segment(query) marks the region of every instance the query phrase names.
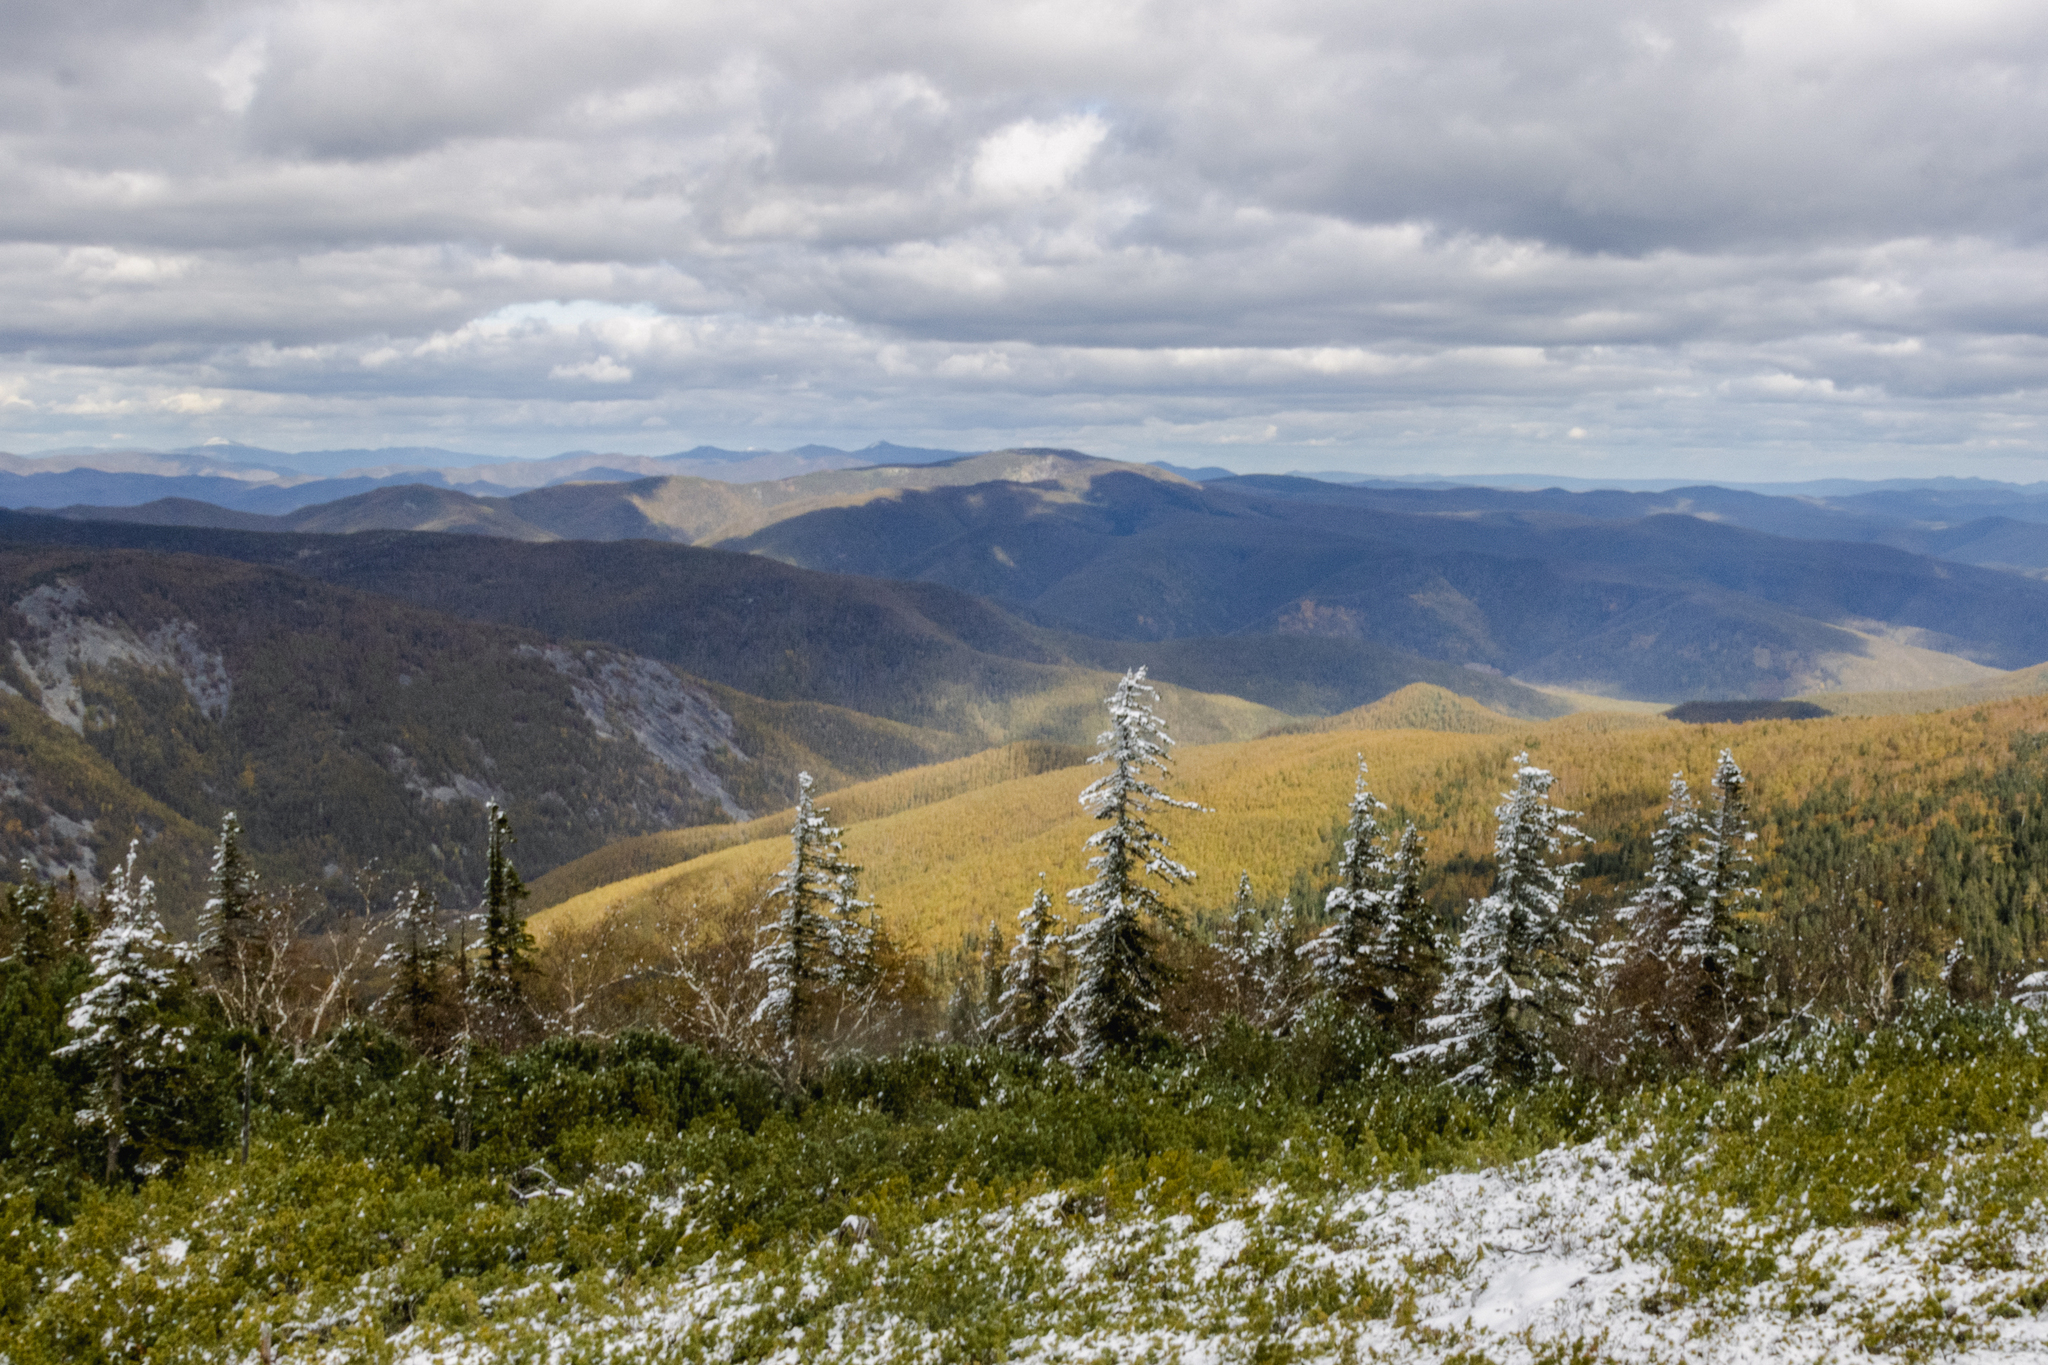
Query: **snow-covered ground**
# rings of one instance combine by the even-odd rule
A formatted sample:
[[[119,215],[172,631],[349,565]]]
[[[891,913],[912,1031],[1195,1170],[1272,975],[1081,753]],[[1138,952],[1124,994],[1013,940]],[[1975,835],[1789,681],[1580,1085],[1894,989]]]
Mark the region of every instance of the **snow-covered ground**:
[[[1273,1185],[1223,1205],[1197,1199],[1192,1213],[1133,1212],[1112,1217],[1084,1198],[1055,1191],[985,1211],[953,1213],[897,1232],[834,1239],[774,1264],[714,1260],[632,1294],[633,1302],[564,1304],[529,1341],[538,1357],[655,1359],[1136,1361],[1367,1360],[1490,1362],[1820,1362],[1862,1357],[2048,1361],[2048,1242],[2038,1210],[2011,1228],[1946,1221],[1939,1209],[1906,1224],[1799,1230],[1684,1201],[1634,1171],[1637,1153],[1602,1142],[1561,1149],[1505,1169],[1444,1175],[1417,1186],[1305,1194]],[[481,1359],[498,1354],[483,1338],[412,1329],[391,1344],[408,1360]]]

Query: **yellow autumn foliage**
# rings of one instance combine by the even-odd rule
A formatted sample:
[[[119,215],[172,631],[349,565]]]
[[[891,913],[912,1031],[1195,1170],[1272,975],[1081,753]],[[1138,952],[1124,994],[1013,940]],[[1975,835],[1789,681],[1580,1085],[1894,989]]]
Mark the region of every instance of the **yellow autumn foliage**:
[[[1550,721],[1506,721],[1493,733],[1355,729],[1181,747],[1165,789],[1206,809],[1159,812],[1157,823],[1200,880],[1176,894],[1180,907],[1196,913],[1227,904],[1241,868],[1266,895],[1285,890],[1304,868],[1320,878],[1329,861],[1361,753],[1369,764],[1371,787],[1399,821],[1413,819],[1427,836],[1431,862],[1462,874],[1446,891],[1481,894],[1493,836],[1493,814],[1518,749],[1557,774],[1556,800],[1584,813],[1578,823],[1596,841],[1648,827],[1661,807],[1669,774],[1680,769],[1704,789],[1720,748],[1732,747],[1751,779],[1757,812],[1839,782],[1852,803],[1874,792],[1929,787],[1969,766],[1990,769],[2007,759],[2015,733],[2048,729],[2048,697],[2036,696],[1932,714],[1699,726],[1622,713],[1583,713]],[[1100,769],[1077,765],[1014,778],[867,818],[880,793],[849,800],[841,812],[848,854],[865,867],[865,886],[895,934],[927,948],[950,946],[994,919],[1008,929],[1042,872],[1057,892],[1085,881],[1085,841],[1095,827],[1076,799]],[[787,833],[768,825],[761,837],[583,893],[534,918],[536,931],[588,921],[618,906],[630,914],[657,897],[684,904],[754,884],[788,858]],[[1767,819],[1760,822],[1761,851],[1767,860],[1774,833]]]

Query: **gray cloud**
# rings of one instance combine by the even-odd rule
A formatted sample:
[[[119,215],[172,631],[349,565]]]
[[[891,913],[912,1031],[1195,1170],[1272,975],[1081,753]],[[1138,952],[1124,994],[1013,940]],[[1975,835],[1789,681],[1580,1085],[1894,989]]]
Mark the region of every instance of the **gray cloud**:
[[[1430,3],[785,3],[770,8],[652,3],[8,4],[0,114],[0,443],[185,442],[217,434],[280,446],[423,442],[539,454],[570,444],[653,451],[690,443],[1065,441],[1108,453],[1273,468],[1547,468],[1615,473],[1982,472],[2031,478],[2043,455],[2048,185],[2048,13],[2024,4]]]

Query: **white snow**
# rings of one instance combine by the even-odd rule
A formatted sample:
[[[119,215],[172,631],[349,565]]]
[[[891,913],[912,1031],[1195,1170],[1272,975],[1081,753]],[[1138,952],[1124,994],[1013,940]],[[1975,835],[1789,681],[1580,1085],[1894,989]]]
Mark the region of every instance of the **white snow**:
[[[1005,1359],[1050,1365],[1081,1360],[1246,1361],[1277,1336],[1303,1361],[1491,1362],[1518,1365],[1565,1359],[1700,1365],[1817,1365],[1856,1358],[1949,1359],[1975,1364],[2048,1360],[2048,1322],[2018,1306],[2048,1270],[2041,1211],[2011,1237],[2011,1269],[1970,1269],[1962,1244],[1979,1229],[1934,1217],[1916,1224],[1810,1229],[1794,1235],[1738,1210],[1687,1206],[1630,1168],[1635,1152],[1597,1141],[1496,1170],[1448,1174],[1418,1185],[1311,1194],[1268,1185],[1212,1210],[1091,1221],[1060,1218],[1061,1194],[1038,1194],[994,1211],[937,1216],[895,1248],[844,1247],[829,1237],[792,1267],[716,1257],[676,1274],[615,1314],[572,1313],[546,1327],[547,1354],[560,1358],[729,1358],[748,1342],[770,1362],[935,1360],[945,1355],[943,1338],[868,1290],[923,1263],[966,1266],[1028,1286]],[[1715,1233],[1736,1248],[1776,1248],[1776,1270],[1759,1284],[1689,1294],[1654,1248],[1659,1228]],[[479,1359],[480,1342],[410,1328],[395,1341],[402,1361]],[[1377,1312],[1272,1311],[1288,1288],[1332,1282],[1342,1302],[1380,1294]],[[808,1327],[788,1316],[805,1304]]]

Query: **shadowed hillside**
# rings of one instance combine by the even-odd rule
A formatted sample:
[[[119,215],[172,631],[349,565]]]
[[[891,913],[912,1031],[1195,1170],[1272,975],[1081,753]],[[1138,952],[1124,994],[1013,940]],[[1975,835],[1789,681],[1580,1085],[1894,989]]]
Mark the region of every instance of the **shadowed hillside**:
[[[788,803],[798,770],[811,770],[828,787],[966,752],[959,738],[813,702],[765,702],[616,649],[562,646],[535,632],[474,622],[277,570],[219,559],[45,546],[0,550],[0,615],[12,810],[0,846],[9,868],[26,856],[50,876],[76,869],[91,883],[134,833],[149,838],[160,881],[190,885],[222,813],[239,811],[253,849],[278,876],[337,889],[370,865],[462,898],[476,884],[485,799],[502,802],[520,834],[519,862],[535,873],[631,834],[738,818]]]
[[[964,736],[977,747],[1022,738],[1085,739],[1108,673],[1139,663],[1130,647],[1036,626],[986,601],[938,584],[895,582],[805,571],[758,556],[638,541],[522,544],[471,537],[389,532],[317,536],[65,521],[0,513],[0,534],[12,539],[202,553],[273,565],[458,615],[536,630],[551,637],[599,640],[769,700],[822,702]],[[1366,642],[1301,638],[1176,643],[1159,650],[1158,677],[1191,690],[1247,697],[1245,705],[1213,701],[1210,715],[1188,718],[1206,737],[1247,736],[1280,721],[1271,711],[1344,710],[1421,679],[1466,692],[1499,709],[1530,715],[1557,715],[1558,699],[1518,684]]]

